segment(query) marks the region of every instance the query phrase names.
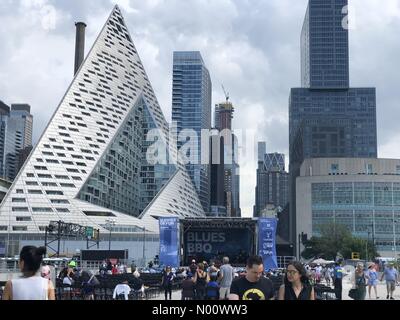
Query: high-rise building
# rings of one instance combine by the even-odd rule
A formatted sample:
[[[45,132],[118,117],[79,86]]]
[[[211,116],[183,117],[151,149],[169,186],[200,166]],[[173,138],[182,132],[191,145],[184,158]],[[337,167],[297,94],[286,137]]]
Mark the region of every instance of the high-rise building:
[[[10,112],[7,115],[3,107],[3,119],[1,127],[2,133],[4,129],[4,144],[1,149],[3,156],[2,161],[3,167],[1,176],[8,180],[13,181],[20,169],[26,158],[27,151],[32,147],[33,116],[30,113],[30,106],[26,104],[12,104]]]
[[[22,247],[25,239],[33,238],[43,243],[45,227],[52,221],[61,221],[92,227],[107,235],[112,231],[113,237],[113,248],[129,248],[129,257],[137,259],[142,257],[140,245],[150,260],[158,252],[159,244],[158,240],[159,226],[156,218],[160,216],[191,217],[203,217],[204,212],[194,187],[173,141],[169,141],[169,129],[121,13],[117,5],[111,14],[61,102],[42,136],[29,157],[0,207],[0,242],[6,236],[12,248]],[[65,244],[71,253],[86,245],[71,240]],[[168,159],[156,159],[164,150]]]
[[[215,105],[215,129],[219,132],[220,142],[223,146],[221,150],[222,151],[221,162],[217,167],[213,163],[212,180],[216,179],[215,175],[220,176],[222,171],[224,184],[223,182],[224,205],[227,211],[227,216],[232,217],[241,217],[240,200],[240,175],[239,171],[240,167],[238,163],[238,144],[237,139],[232,130],[232,122],[234,110],[233,104],[227,100],[226,102]],[[220,193],[222,190],[217,190],[212,186],[211,193]]]
[[[5,177],[5,169],[4,156],[6,141],[6,133],[7,123],[9,116],[10,111],[10,107],[5,104],[1,101],[0,102],[0,177]]]
[[[346,25],[347,13],[347,0],[309,0],[301,37],[302,53],[302,88],[292,88],[290,93],[289,110],[289,143],[290,163],[289,167],[290,175],[290,242],[294,244],[297,238],[295,225],[296,209],[296,179],[300,173],[300,167],[305,158],[354,157],[377,158],[376,96],[376,88],[349,88],[349,52],[348,29]]]
[[[199,51],[194,51],[182,52],[180,51],[173,54],[173,75],[172,98],[172,118],[174,130],[176,130],[178,135],[184,130],[193,130],[193,133],[188,132],[188,136],[193,141],[197,141],[197,152],[192,150],[191,158],[196,162],[187,164],[186,168],[195,186],[205,212],[209,212],[210,202],[210,165],[202,163],[202,155],[201,130],[204,129],[211,130],[211,108],[212,86],[210,75],[201,55]],[[178,148],[184,144],[178,141]]]
[[[282,211],[288,203],[288,174],[285,170],[285,158],[284,154],[274,153],[266,153],[258,160],[257,179],[257,183],[255,191],[256,195],[254,210],[254,217],[259,217],[261,212],[269,205],[273,205],[274,209],[280,207]],[[265,152],[265,143],[259,143],[261,150]]]
[[[303,88],[324,89],[330,88],[335,89],[342,88],[347,89],[349,86],[349,35],[346,26],[348,22],[347,17],[347,11],[348,0],[310,0],[307,9],[301,34],[301,83]]]
[[[210,216],[226,216],[225,194],[224,169],[224,144],[220,134],[219,130],[216,129],[212,131],[210,142],[210,165],[211,169],[210,182]]]

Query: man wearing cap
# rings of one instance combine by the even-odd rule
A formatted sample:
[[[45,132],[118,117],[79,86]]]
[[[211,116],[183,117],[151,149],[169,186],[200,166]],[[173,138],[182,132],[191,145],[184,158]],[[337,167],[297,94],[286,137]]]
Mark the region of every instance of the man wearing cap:
[[[394,263],[390,263],[388,267],[386,267],[384,271],[380,280],[383,281],[383,278],[385,278],[387,289],[387,295],[386,299],[389,299],[394,300],[393,294],[395,290],[396,287],[396,283],[398,279],[398,273],[396,269],[395,267],[394,269]]]

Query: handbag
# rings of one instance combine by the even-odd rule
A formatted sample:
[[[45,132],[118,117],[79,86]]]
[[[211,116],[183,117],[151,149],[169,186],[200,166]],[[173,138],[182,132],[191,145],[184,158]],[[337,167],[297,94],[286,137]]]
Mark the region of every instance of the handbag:
[[[357,297],[357,289],[350,289],[349,293],[348,294],[349,297],[355,300]]]

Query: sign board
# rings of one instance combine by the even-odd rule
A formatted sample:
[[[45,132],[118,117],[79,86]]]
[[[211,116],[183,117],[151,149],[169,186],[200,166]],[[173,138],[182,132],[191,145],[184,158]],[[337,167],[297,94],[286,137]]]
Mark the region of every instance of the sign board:
[[[258,254],[263,258],[264,266],[265,271],[278,268],[276,250],[276,236],[277,218],[259,218],[258,223],[258,234],[259,238],[258,247]]]

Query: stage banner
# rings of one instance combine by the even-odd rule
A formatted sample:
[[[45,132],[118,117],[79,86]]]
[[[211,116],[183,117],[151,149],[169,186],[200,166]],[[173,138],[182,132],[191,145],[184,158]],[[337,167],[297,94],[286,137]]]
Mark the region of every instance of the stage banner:
[[[167,266],[175,267],[179,267],[180,263],[179,258],[179,218],[171,218],[159,217],[160,241],[160,256],[159,254],[160,265]]]
[[[277,219],[273,218],[259,218],[258,223],[258,251],[259,255],[263,258],[264,266],[265,271],[278,268],[277,262],[276,249],[276,235]]]

